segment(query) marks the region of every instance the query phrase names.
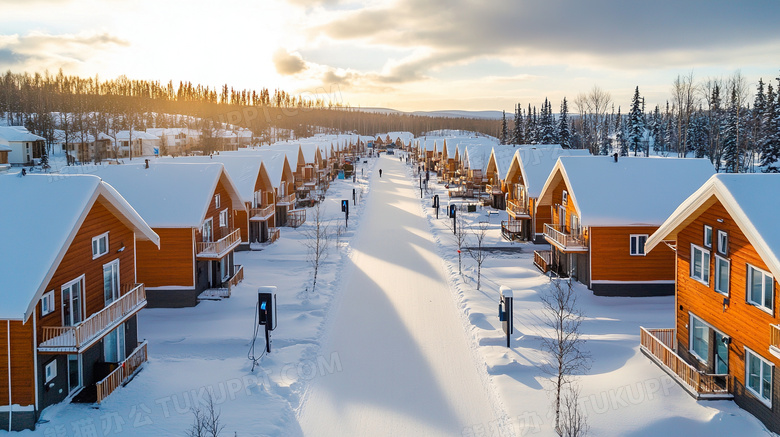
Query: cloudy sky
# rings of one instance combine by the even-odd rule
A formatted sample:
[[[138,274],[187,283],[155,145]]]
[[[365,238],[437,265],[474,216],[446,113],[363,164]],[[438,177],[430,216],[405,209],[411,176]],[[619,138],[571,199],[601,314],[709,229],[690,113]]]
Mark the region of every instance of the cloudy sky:
[[[225,83],[238,88],[280,88],[294,93],[328,95],[353,106],[393,108],[403,110],[463,109],[470,110],[511,110],[516,102],[538,106],[548,96],[556,109],[564,95],[570,99],[597,86],[610,91],[616,104],[627,106],[637,84],[650,106],[668,99],[673,78],[693,72],[695,79],[726,77],[738,70],[753,84],[761,77],[772,82],[780,73],[780,2],[773,0],[663,0],[641,1],[585,0],[289,0],[0,0],[0,71],[64,71],[68,74],[112,78],[122,74],[139,79],[190,81],[218,87]]]

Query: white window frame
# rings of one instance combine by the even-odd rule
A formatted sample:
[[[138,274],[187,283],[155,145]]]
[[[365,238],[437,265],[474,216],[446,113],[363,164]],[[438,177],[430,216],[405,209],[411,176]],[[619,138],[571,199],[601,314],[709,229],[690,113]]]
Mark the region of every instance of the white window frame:
[[[704,248],[694,244],[691,244],[690,259],[690,269],[689,273],[690,277],[703,284],[709,286],[710,267],[710,263],[711,255],[710,250]],[[694,251],[697,250],[702,252],[702,257],[701,261],[702,267],[702,276],[701,278],[694,276]],[[704,254],[706,254],[707,263],[704,262]]]
[[[773,376],[773,371],[774,365],[771,361],[767,360],[749,348],[745,346],[745,379],[744,384],[746,389],[761,402],[771,408],[772,404]],[[770,383],[769,399],[765,398],[763,394],[757,391],[752,387],[750,385],[750,374],[749,370],[750,362],[750,356],[756,357],[762,364],[759,379],[760,388],[763,387],[764,365],[769,365],[770,369],[769,373]]]
[[[729,296],[730,290],[730,260],[718,254],[715,254],[714,259],[714,290],[717,292],[726,296]],[[720,273],[719,264],[725,262],[727,270],[727,277],[724,285],[720,280]]]
[[[213,218],[207,218],[204,222],[201,228],[201,237],[203,242],[213,242],[214,240]],[[207,240],[205,239],[206,231],[205,233],[206,225],[209,224],[209,239]]]
[[[52,381],[57,375],[57,360],[56,358],[51,361],[45,365],[44,379],[45,379],[44,383],[48,383]]]
[[[92,238],[92,259],[96,259],[102,256],[107,254],[109,251],[109,231]],[[105,238],[105,251],[100,252],[100,240]]]
[[[568,200],[568,192],[565,190],[563,190],[562,193],[562,198],[561,203],[563,206],[567,206]]]
[[[713,229],[712,226],[706,225],[704,225],[703,236],[703,246],[707,248],[712,248],[713,233]]]
[[[41,317],[45,316],[54,312],[55,310],[55,299],[54,290],[50,290],[52,291],[47,292],[42,296],[41,301]]]
[[[772,315],[774,312],[774,277],[768,272],[752,265],[748,263],[747,265],[746,292],[746,299],[747,303],[756,307]],[[762,301],[760,302],[751,301],[752,278],[751,269],[762,273]],[[771,308],[764,305],[765,295],[765,286],[768,279],[770,287],[769,293],[770,293],[772,300],[772,304]]]
[[[630,237],[629,251],[631,256],[646,256],[644,247],[643,243],[640,250],[640,237],[644,237],[645,244],[648,238],[649,238],[649,234],[631,234]],[[635,254],[632,250],[632,247],[636,247],[637,251]],[[636,243],[633,242],[636,241]]]
[[[717,243],[718,241],[717,253],[724,255],[728,255],[729,243],[728,232],[721,230],[717,230]]]
[[[222,227],[227,227],[228,225],[228,210],[227,208],[219,212],[219,226]]]
[[[214,200],[215,204],[215,208],[218,209],[221,207],[221,203],[220,194],[215,194]]]
[[[710,347],[709,334],[709,330],[712,329],[711,326],[702,319],[694,314],[689,312],[689,341],[688,350],[695,358],[701,362],[706,364],[708,361],[707,357],[702,357],[695,351],[694,344],[694,320],[700,322],[707,330],[706,344],[707,348],[706,355],[708,356]]]
[[[102,274],[103,272],[103,289],[104,303],[106,306],[113,302],[117,300],[121,297],[120,260],[119,258],[103,265]],[[106,301],[105,278],[105,272],[107,267],[109,267],[116,272],[115,279],[114,289],[112,291],[111,301]]]

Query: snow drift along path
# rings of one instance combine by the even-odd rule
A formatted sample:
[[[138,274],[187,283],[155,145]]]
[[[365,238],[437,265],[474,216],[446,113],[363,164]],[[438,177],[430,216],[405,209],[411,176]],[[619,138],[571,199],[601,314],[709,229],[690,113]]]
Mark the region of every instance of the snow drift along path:
[[[411,188],[403,164],[389,156],[377,162],[377,167],[383,169],[383,178],[374,170],[371,195],[366,203],[360,231],[353,245],[352,255],[345,270],[344,287],[323,349],[337,352],[344,370],[312,381],[299,412],[299,422],[306,436],[416,436],[461,435],[464,428],[488,424],[502,414],[493,410],[488,379],[477,366],[438,254],[426,220],[420,214],[419,193]]]

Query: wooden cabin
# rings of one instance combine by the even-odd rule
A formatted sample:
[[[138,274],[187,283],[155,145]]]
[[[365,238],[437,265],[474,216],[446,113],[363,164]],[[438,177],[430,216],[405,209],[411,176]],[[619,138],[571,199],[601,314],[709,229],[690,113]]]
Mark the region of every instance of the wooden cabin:
[[[666,371],[696,399],[733,399],[740,406],[758,418],[773,432],[780,433],[780,391],[778,383],[780,360],[780,316],[777,303],[778,279],[780,275],[780,235],[777,231],[776,207],[766,202],[780,191],[780,174],[718,174],[713,176],[679,206],[647,241],[645,249],[649,254],[674,249],[677,270],[676,279],[675,327],[670,329],[641,328],[641,350]]]
[[[268,175],[275,194],[275,201],[274,226],[276,228],[285,226],[296,227],[304,223],[306,218],[306,211],[303,209],[295,209],[296,202],[295,181],[295,176],[293,172],[292,167],[285,152],[271,148],[267,148],[256,151],[263,161],[263,165]]]
[[[551,219],[544,222],[544,237],[551,246],[551,251],[536,251],[535,260],[542,271],[550,269],[561,275],[570,276],[589,287],[596,295],[611,296],[636,296],[669,295],[674,293],[674,253],[668,248],[660,248],[652,253],[644,253],[644,243],[676,207],[714,173],[713,165],[707,159],[647,158],[623,158],[600,156],[561,156],[557,161],[538,198],[537,211],[547,208]]]
[[[64,170],[73,173],[88,171],[109,183],[138,211],[161,238],[159,250],[144,242],[138,243],[138,276],[140,281],[146,283],[149,307],[183,307],[197,305],[199,294],[210,289],[210,294],[221,293],[228,295],[231,289],[243,276],[242,267],[234,263],[233,251],[241,242],[241,231],[236,225],[236,211],[247,211],[238,191],[222,164],[216,162],[207,164],[162,162],[156,161],[150,164],[103,166],[96,168],[71,167]]]
[[[146,343],[138,338],[138,313],[146,304],[145,289],[136,272],[138,244],[145,244],[156,249],[160,244],[160,238],[116,190],[95,176],[33,175],[21,176],[0,174],[0,224],[0,279],[0,337],[5,344],[0,349],[0,430],[34,429],[42,409],[66,400],[91,403],[100,402],[121,384],[126,382],[146,359]],[[46,197],[46,202],[29,202]]]
[[[508,221],[502,224],[502,235],[508,239],[518,239],[532,241],[538,244],[545,243],[544,234],[544,223],[551,223],[549,207],[537,210],[536,205],[541,191],[559,156],[589,156],[589,151],[583,150],[562,149],[559,145],[521,145],[516,148],[508,167],[503,175],[502,189],[506,198],[505,204],[508,215]]]
[[[6,163],[18,165],[29,165],[39,163],[40,159],[45,152],[45,139],[37,135],[30,133],[25,127],[19,126],[0,126],[0,147],[6,146]]]

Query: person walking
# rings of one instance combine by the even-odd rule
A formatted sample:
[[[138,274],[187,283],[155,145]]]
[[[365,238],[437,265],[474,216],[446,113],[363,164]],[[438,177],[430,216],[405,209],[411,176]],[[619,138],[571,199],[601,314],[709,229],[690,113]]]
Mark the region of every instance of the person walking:
[[[382,176],[382,169],[379,169],[379,173],[381,179]]]

